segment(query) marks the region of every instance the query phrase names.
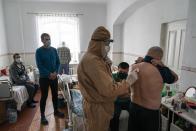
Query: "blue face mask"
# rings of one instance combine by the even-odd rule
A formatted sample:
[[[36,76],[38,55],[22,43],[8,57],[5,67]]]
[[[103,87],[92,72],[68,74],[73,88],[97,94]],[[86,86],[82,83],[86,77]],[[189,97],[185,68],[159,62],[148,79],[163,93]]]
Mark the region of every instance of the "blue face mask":
[[[47,41],[46,41],[45,45],[46,47],[50,47],[51,45],[51,41],[49,40]]]

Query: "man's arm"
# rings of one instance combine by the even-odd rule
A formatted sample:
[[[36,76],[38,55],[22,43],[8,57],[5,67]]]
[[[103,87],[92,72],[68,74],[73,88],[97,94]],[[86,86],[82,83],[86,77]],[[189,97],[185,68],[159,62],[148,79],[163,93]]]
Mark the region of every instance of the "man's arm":
[[[60,62],[58,54],[56,49],[55,48],[56,61],[56,72],[57,74],[60,64]]]
[[[54,56],[55,54],[56,59],[55,63],[56,61],[56,65],[55,69],[56,67],[55,72],[50,73],[49,78],[49,79],[54,80],[57,78],[57,75],[60,64],[59,55],[58,57],[57,51],[58,50],[54,49],[55,53]]]
[[[164,65],[162,61],[153,59],[152,61],[151,61],[153,65],[157,66],[157,67],[159,70],[163,79],[164,83],[166,83],[170,84],[175,83],[178,79],[178,75],[173,71],[166,66]]]
[[[41,73],[41,71],[47,74],[48,78],[50,74],[50,71],[47,70],[44,66],[41,59],[41,53],[40,55],[41,52],[37,50],[35,55],[36,59],[36,63],[39,70]]]
[[[68,49],[68,59],[69,63],[71,60],[71,56],[70,49]]]
[[[176,82],[178,80],[178,76],[174,71],[170,70],[173,75],[175,78],[174,82]]]

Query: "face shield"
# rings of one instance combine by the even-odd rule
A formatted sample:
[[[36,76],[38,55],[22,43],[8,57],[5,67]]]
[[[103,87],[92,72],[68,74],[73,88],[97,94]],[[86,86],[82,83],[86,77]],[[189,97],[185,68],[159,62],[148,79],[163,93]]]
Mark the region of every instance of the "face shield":
[[[97,41],[104,42],[104,49],[103,47],[101,53],[102,51],[102,56],[105,58],[108,54],[110,50],[110,43],[114,41],[111,39],[105,40],[93,39],[91,40]]]

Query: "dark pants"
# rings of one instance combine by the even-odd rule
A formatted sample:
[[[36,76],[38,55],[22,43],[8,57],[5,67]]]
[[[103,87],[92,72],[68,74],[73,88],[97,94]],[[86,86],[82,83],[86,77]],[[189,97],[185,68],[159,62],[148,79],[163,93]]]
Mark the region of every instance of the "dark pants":
[[[60,66],[58,72],[60,74],[64,74],[62,73],[66,74],[69,74],[69,64],[60,64]]]
[[[30,83],[26,83],[25,86],[27,90],[29,97],[28,102],[27,100],[27,104],[31,104],[34,97],[38,89],[39,85]]]
[[[40,108],[41,115],[44,115],[45,111],[46,102],[48,95],[49,86],[50,86],[52,95],[52,98],[54,111],[57,111],[58,97],[58,83],[57,79],[53,80],[51,80],[48,78],[40,78],[39,80],[41,92]]]
[[[117,100],[115,102],[114,107],[115,105],[114,109],[114,113],[113,117],[110,122],[110,127],[111,131],[118,131],[119,129],[119,118],[122,110],[127,110],[129,113],[129,108],[131,100],[130,102],[130,98],[126,98],[122,99],[123,98],[117,98]]]
[[[161,125],[160,127],[161,122],[161,118],[160,111],[158,110],[154,110],[148,109],[134,103],[132,103],[130,104],[130,108],[129,115],[130,113],[129,122],[129,131],[161,131]]]

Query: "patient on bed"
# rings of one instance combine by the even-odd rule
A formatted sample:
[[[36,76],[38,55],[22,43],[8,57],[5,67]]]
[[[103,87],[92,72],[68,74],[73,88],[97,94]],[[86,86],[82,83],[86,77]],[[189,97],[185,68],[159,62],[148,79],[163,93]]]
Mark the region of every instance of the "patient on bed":
[[[10,67],[9,71],[10,73],[10,78],[13,83],[13,84],[18,85],[24,85],[26,87],[29,97],[28,101],[27,102],[28,107],[33,108],[36,106],[33,104],[39,102],[33,99],[36,93],[38,88],[38,84],[37,84],[29,79],[29,77],[26,72],[25,67],[22,62],[21,59],[20,55],[17,53],[16,52],[13,56],[14,61]]]

